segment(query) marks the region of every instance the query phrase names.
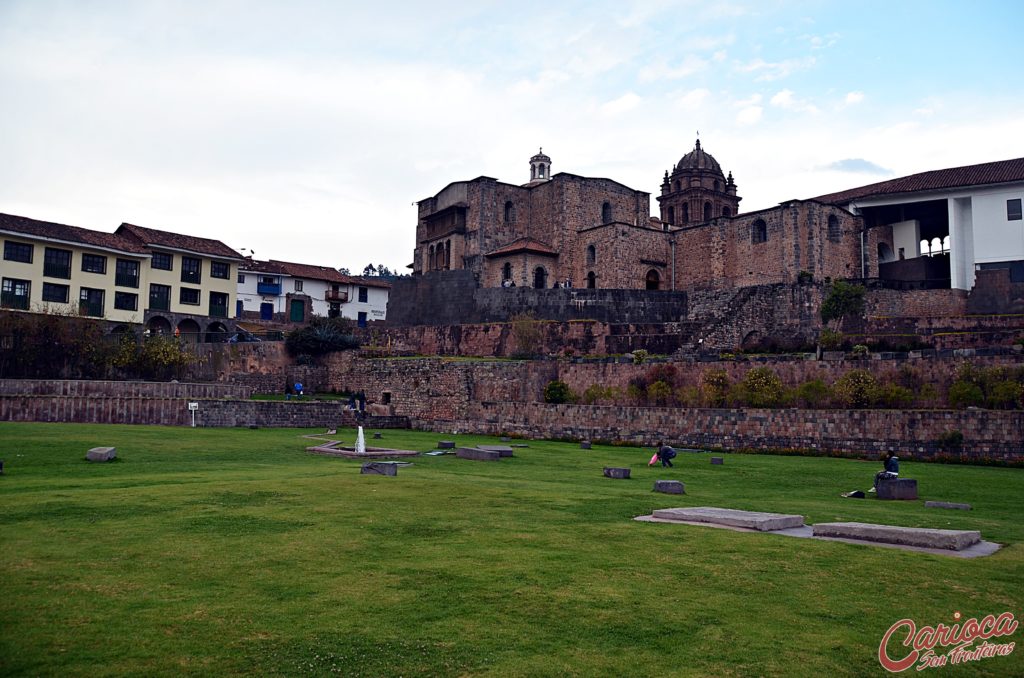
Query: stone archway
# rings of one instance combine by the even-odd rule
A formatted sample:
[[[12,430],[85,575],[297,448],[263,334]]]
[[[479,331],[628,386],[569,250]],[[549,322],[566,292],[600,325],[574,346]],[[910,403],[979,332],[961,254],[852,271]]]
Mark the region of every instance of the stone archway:
[[[208,343],[226,342],[228,335],[228,329],[222,322],[214,321],[207,326],[204,339]]]
[[[172,332],[172,326],[169,320],[162,316],[152,316],[147,323],[147,328],[151,335],[170,335]]]
[[[533,287],[536,289],[545,289],[547,285],[547,273],[543,266],[537,266],[534,272],[534,280]]]
[[[645,279],[645,289],[650,290],[660,290],[660,275],[656,270],[652,269],[647,272]]]
[[[186,318],[180,321],[175,331],[175,335],[183,339],[193,342],[198,342],[201,335],[201,329],[198,323],[194,320]]]

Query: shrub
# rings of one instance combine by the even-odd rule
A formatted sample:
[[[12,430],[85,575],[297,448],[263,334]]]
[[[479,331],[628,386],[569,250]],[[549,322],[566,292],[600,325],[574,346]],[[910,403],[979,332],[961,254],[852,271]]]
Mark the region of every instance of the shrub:
[[[678,403],[684,407],[699,407],[701,403],[701,397],[700,390],[694,386],[685,386],[677,389],[675,395]]]
[[[914,401],[914,393],[910,390],[897,384],[888,383],[884,384],[880,384],[876,387],[872,397],[874,404],[879,407],[895,409],[909,407]]]
[[[801,384],[795,389],[794,396],[799,403],[809,408],[822,408],[826,407],[830,398],[830,390],[823,380],[819,379],[815,379]]]
[[[936,442],[941,449],[948,452],[959,452],[962,448],[964,440],[963,434],[959,430],[953,429],[940,434]]]
[[[574,401],[574,395],[569,386],[564,382],[560,380],[553,380],[546,385],[544,391],[544,400],[546,403],[557,404],[569,403]]]
[[[980,386],[972,382],[958,379],[950,386],[948,394],[948,400],[951,407],[963,409],[970,406],[979,407],[984,403],[984,395]]]
[[[781,402],[784,391],[784,387],[782,381],[774,371],[767,367],[759,367],[748,370],[742,382],[745,400],[751,407],[777,407]]]
[[[308,325],[290,332],[285,341],[286,349],[290,355],[294,357],[302,355],[318,356],[333,352],[360,348],[360,341],[350,333],[350,324],[346,320],[339,318],[321,318],[316,318]]]
[[[821,306],[821,318],[824,323],[835,321],[840,324],[846,316],[859,316],[863,313],[865,289],[862,285],[853,284],[839,280],[832,283]]]
[[[825,327],[821,332],[819,340],[821,347],[825,350],[836,350],[840,349],[844,341],[843,335],[839,332]]]
[[[704,373],[701,378],[701,391],[705,402],[712,407],[720,407],[725,404],[729,393],[730,385],[730,381],[727,372],[723,369],[713,369]]]
[[[516,347],[512,355],[518,358],[533,358],[539,354],[543,345],[543,326],[532,314],[524,313],[512,317],[510,324]]]
[[[852,347],[852,354],[856,357],[864,357],[868,356],[869,352],[868,346],[863,344],[857,344]]]
[[[836,398],[841,405],[848,408],[866,408],[872,404],[872,397],[876,387],[876,381],[872,374],[865,370],[857,369],[846,373],[835,382],[832,389]]]
[[[670,404],[673,398],[673,390],[671,386],[664,381],[659,380],[650,384],[647,389],[647,398],[650,403],[661,406]]]
[[[1015,381],[1007,380],[1003,380],[993,383],[987,390],[985,402],[987,407],[995,409],[1013,409],[1017,407],[1024,393],[1024,387]]]
[[[648,351],[641,349],[637,349],[632,352],[633,356],[633,363],[638,365],[644,363],[648,359],[649,355]]]
[[[645,375],[649,384],[658,381],[662,381],[673,387],[677,385],[678,375],[678,371],[674,365],[665,363],[652,366]]]

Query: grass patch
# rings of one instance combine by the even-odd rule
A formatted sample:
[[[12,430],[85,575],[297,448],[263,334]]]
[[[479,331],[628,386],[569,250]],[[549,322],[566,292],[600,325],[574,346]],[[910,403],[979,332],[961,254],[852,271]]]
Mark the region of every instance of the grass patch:
[[[447,457],[418,457],[395,478],[359,475],[360,461],[308,455],[302,429],[222,429],[1,423],[6,476],[0,476],[0,675],[243,675],[456,676],[669,675],[673,676],[882,675],[876,656],[879,640],[892,623],[905,616],[927,625],[1007,611],[1022,615],[1024,470],[902,462],[901,473],[919,479],[920,502],[841,499],[839,492],[868,487],[879,463],[839,459],[724,454],[724,466],[710,466],[707,454],[680,453],[674,469],[647,468],[650,449],[537,441],[494,464]],[[983,538],[1007,545],[994,556],[972,560],[688,526],[638,523],[630,519],[657,508],[701,505],[803,514],[811,522],[841,520],[981,530]],[[488,437],[386,429],[381,443],[401,449],[431,450],[439,439],[455,439],[458,446],[497,442]],[[1024,675],[1024,652],[941,669],[943,676]],[[116,445],[121,464],[84,464],[85,450],[100,445]],[[660,477],[684,480],[688,495],[668,496],[649,491]],[[972,503],[972,512],[926,510],[926,499]],[[634,479],[614,482],[600,475],[603,465],[631,466]],[[355,432],[343,429],[337,437],[353,443]]]

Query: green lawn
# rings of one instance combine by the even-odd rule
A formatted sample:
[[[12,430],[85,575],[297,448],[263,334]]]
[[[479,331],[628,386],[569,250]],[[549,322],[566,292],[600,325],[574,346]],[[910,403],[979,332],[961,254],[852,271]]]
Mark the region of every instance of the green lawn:
[[[839,492],[868,487],[879,463],[817,458],[726,455],[725,466],[710,466],[707,454],[680,453],[674,469],[647,469],[650,450],[531,441],[511,459],[478,463],[448,456],[417,458],[395,478],[359,475],[359,461],[308,455],[300,431],[2,423],[0,450],[7,474],[0,477],[0,675],[101,675],[592,676],[885,675],[876,658],[879,640],[892,623],[907,616],[923,626],[1009,611],[1020,618],[1024,599],[1024,470],[903,463],[903,475],[919,479],[922,502],[841,499]],[[804,514],[809,522],[844,520],[981,530],[983,538],[1008,545],[994,556],[972,560],[770,535],[632,521],[655,508],[703,505]],[[1010,655],[928,672],[943,676],[1024,675],[1024,649]],[[404,449],[431,450],[438,439],[454,438],[462,445],[486,438],[387,430],[381,443]],[[86,449],[102,444],[118,447],[119,462],[93,465],[83,460]],[[683,479],[689,494],[674,497],[650,492],[654,478]],[[925,510],[924,499],[970,502],[972,512]],[[601,477],[604,465],[630,465],[635,479],[621,482]]]

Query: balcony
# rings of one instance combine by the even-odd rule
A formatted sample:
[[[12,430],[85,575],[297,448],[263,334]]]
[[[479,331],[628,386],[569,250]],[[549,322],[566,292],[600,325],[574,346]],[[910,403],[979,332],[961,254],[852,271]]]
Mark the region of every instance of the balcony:
[[[11,309],[20,310],[29,310],[29,298],[28,294],[21,294],[13,292],[3,292],[0,296],[0,306]]]
[[[257,294],[262,295],[277,296],[281,294],[281,283],[273,283],[257,282]]]
[[[325,301],[330,302],[335,302],[346,303],[348,300],[348,292],[339,290],[327,290],[325,293]]]

